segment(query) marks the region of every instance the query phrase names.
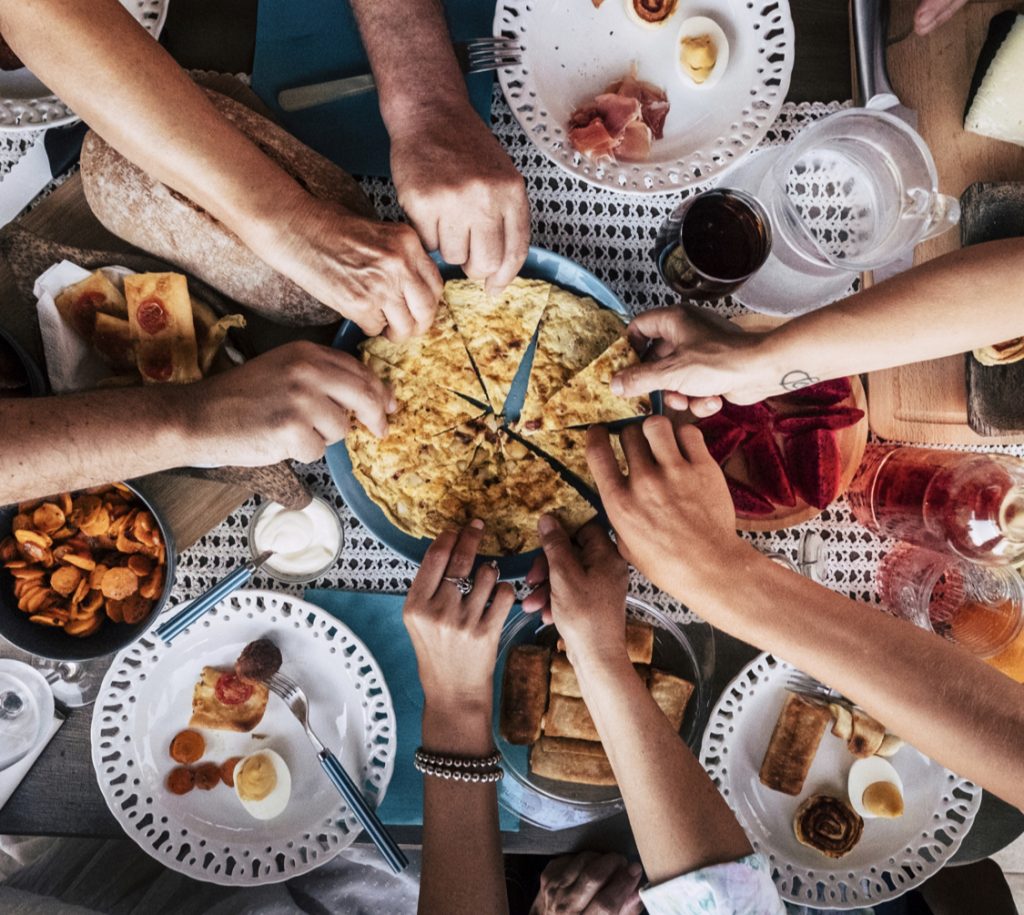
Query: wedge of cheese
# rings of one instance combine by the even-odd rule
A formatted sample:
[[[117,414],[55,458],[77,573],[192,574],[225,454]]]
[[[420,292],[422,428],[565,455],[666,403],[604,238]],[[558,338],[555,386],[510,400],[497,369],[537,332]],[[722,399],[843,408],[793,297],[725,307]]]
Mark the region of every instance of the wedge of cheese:
[[[1024,146],[1024,94],[1020,89],[1021,75],[1024,70],[1024,16],[1009,10],[992,18],[985,44],[982,49],[968,96],[964,124],[967,131]]]

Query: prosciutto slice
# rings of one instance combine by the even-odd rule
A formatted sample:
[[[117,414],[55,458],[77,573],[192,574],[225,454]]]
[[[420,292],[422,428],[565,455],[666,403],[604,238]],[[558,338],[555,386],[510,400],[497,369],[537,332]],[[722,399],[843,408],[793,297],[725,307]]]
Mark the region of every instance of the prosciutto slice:
[[[643,161],[648,158],[653,140],[662,138],[665,120],[669,110],[669,103],[663,90],[653,84],[637,79],[635,67],[632,72],[611,84],[591,101],[577,108],[570,118],[569,140],[575,149],[593,161]]]

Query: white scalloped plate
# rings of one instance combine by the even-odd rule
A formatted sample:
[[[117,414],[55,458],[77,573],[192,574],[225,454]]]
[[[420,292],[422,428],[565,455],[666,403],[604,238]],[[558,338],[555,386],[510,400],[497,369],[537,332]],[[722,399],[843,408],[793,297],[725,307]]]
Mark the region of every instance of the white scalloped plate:
[[[63,125],[77,121],[79,117],[26,68],[17,70],[0,71],[0,131],[24,131]],[[154,38],[158,38],[165,22],[169,0],[119,0],[122,4]]]
[[[302,727],[277,696],[271,695],[264,718],[250,735],[204,729],[208,750],[202,759],[218,762],[268,746],[282,755],[291,770],[292,796],[286,811],[271,821],[256,821],[245,812],[232,790],[221,784],[208,792],[196,790],[182,796],[171,795],[163,785],[167,774],[175,765],[167,753],[172,737],[189,723],[193,687],[204,665],[229,668],[247,642],[265,635],[275,640],[283,655],[282,671],[298,682],[309,698],[311,724],[376,806],[382,801],[393,771],[397,734],[391,696],[378,665],[364,644],[343,624],[313,605],[283,593],[253,590],[235,592],[169,645],[148,634],[119,653],[105,676],[92,718],[92,760],[102,794],[121,827],[142,849],[168,867],[200,880],[226,885],[249,886],[283,881],[325,863],[355,840],[361,829],[323,772]]]
[[[906,812],[897,820],[866,819],[861,840],[844,858],[833,860],[797,842],[791,825],[796,809],[806,797],[820,792],[846,798],[846,779],[853,760],[844,743],[826,731],[801,794],[795,798],[763,787],[757,774],[785,696],[785,682],[793,667],[764,653],[745,667],[723,692],[711,716],[702,744],[701,761],[745,828],[754,849],[769,858],[780,895],[789,902],[828,909],[848,909],[874,905],[895,898],[924,882],[950,861],[971,827],[982,799],[982,789],[938,765],[908,745],[889,760],[898,771],[904,784]]]
[[[649,194],[667,193],[710,182],[736,163],[763,138],[779,112],[787,94],[794,58],[794,31],[787,0],[682,0],[664,26],[652,29],[639,26],[626,15],[624,0],[605,0],[598,9],[587,0],[498,0],[493,33],[517,38],[523,48],[522,63],[497,71],[506,100],[526,134],[547,157],[570,174],[597,186],[628,193]],[[567,126],[572,111],[629,71],[635,60],[641,77],[665,89],[670,103],[663,139],[654,141],[649,161],[595,166],[568,143]],[[729,41],[729,66],[714,86],[699,87],[685,82],[676,72],[675,45],[682,20],[698,15],[711,17],[724,29]]]

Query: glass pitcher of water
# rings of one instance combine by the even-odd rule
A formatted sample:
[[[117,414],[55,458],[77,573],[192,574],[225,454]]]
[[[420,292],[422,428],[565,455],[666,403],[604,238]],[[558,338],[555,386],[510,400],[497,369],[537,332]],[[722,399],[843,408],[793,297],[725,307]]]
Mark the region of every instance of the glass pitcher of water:
[[[807,127],[781,155],[761,185],[762,198],[771,214],[777,242],[775,253],[791,267],[799,269],[791,254],[812,266],[838,268],[856,273],[876,269],[910,253],[917,244],[952,227],[959,219],[959,201],[938,192],[935,162],[923,139],[905,122],[883,111],[857,108],[837,112]]]

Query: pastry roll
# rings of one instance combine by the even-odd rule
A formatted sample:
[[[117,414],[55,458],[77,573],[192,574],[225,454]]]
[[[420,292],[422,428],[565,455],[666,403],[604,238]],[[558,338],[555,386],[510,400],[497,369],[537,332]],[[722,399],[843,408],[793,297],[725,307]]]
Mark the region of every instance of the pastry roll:
[[[688,702],[694,690],[694,685],[686,680],[656,669],[651,669],[648,685],[649,691],[657,704],[671,724],[674,730],[678,731],[682,724]]]
[[[599,741],[600,737],[590,714],[583,700],[552,693],[544,717],[543,732],[546,736],[553,737],[575,738],[580,740]]]
[[[499,729],[504,739],[513,744],[530,744],[539,739],[547,701],[550,649],[531,645],[522,645],[511,649],[505,664]]]
[[[650,665],[653,657],[653,640],[654,634],[653,627],[647,624],[627,620],[626,627],[626,645],[629,658],[634,664]],[[557,642],[557,652],[565,652],[565,641],[560,637]]]
[[[616,782],[610,763],[601,744],[589,741],[548,737],[544,736],[532,747],[530,755],[530,769],[533,774],[556,780],[599,786],[614,786]]]
[[[125,294],[132,337],[136,342],[136,361],[144,382],[190,383],[200,379],[197,344],[191,303],[185,276],[173,273],[149,273],[126,276],[124,282]]]
[[[827,706],[816,703],[794,693],[787,693],[787,697],[775,726],[760,769],[759,778],[766,787],[794,796],[800,793],[825,730],[833,719]]]

